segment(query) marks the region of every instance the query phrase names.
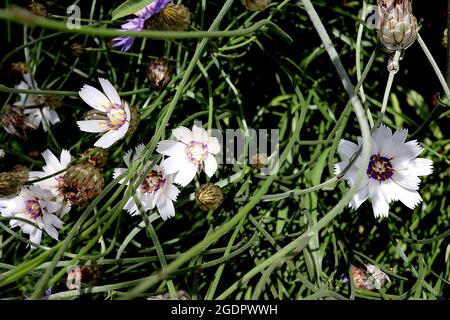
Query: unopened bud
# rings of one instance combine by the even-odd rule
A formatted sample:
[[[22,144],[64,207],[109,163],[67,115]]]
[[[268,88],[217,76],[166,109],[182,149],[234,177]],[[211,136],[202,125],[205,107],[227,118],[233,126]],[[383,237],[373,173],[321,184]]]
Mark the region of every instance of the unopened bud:
[[[84,160],[92,165],[97,168],[103,168],[106,164],[108,160],[108,153],[107,149],[101,148],[91,148],[84,152],[80,155],[80,159],[84,159]]]
[[[1,173],[0,174],[0,197],[6,197],[11,196],[18,193],[21,189],[22,185],[20,181],[13,173],[7,172],[3,172]]]
[[[168,84],[171,80],[173,75],[173,69],[171,65],[166,58],[160,58],[156,59],[149,63],[147,70],[147,76],[152,86],[159,90],[163,90]]]
[[[271,2],[271,0],[241,0],[241,3],[245,6],[247,10],[252,11],[263,11]]]
[[[214,210],[218,208],[222,203],[224,199],[222,189],[218,186],[212,183],[206,183],[208,184],[201,185],[199,189],[197,190],[195,198],[197,203],[201,209],[205,211]]]
[[[35,15],[42,16],[44,17],[48,15],[46,7],[42,4],[38,2],[34,2],[34,0],[32,3],[28,5],[27,9]]]

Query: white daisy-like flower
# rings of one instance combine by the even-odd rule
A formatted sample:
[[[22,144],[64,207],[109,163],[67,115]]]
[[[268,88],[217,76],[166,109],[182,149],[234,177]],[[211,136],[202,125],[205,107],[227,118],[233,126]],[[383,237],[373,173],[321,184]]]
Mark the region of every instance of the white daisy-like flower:
[[[37,129],[42,122],[43,131],[47,132],[50,124],[54,125],[60,121],[60,119],[56,111],[52,108],[47,106],[39,108],[32,108],[30,107],[43,105],[39,96],[41,95],[20,93],[20,100],[14,103],[15,106],[24,107],[24,114],[26,114],[31,122]],[[30,73],[24,73],[23,76],[25,81],[22,81],[14,88],[27,90],[32,89],[38,89],[35,81],[33,77]]]
[[[393,134],[389,128],[382,125],[374,131],[372,138],[372,147],[370,161],[358,192],[354,196],[350,204],[353,209],[357,209],[365,200],[370,199],[375,217],[388,217],[389,203],[400,200],[409,209],[413,209],[423,200],[418,192],[420,181],[419,176],[431,175],[433,162],[427,159],[417,157],[424,149],[414,140],[405,143],[408,133],[406,129],[398,130]],[[343,161],[335,164],[335,174],[340,176],[362,144],[362,139],[358,137],[358,145],[349,141],[341,140],[338,147],[338,152]],[[361,160],[358,158],[344,175],[343,178],[353,185]]]
[[[208,177],[211,177],[217,169],[218,165],[215,155],[220,152],[220,145],[218,139],[214,137],[210,137],[205,129],[194,125],[192,131],[185,127],[180,127],[171,131],[175,138],[180,141],[164,140],[159,142],[156,151],[169,157],[161,162],[166,174],[176,174],[174,182],[184,187],[191,182],[199,170],[203,169]]]
[[[50,150],[46,150],[41,153],[46,163],[46,165],[42,167],[42,171],[29,171],[29,180],[34,180],[46,177],[48,177],[47,179],[33,183],[43,189],[50,190],[53,195],[57,201],[61,203],[61,207],[60,216],[62,216],[69,212],[71,208],[71,204],[67,201],[64,201],[64,197],[60,194],[60,187],[62,186],[65,172],[61,172],[67,168],[71,162],[72,158],[70,152],[67,150],[63,149],[59,160]],[[55,173],[59,172],[58,174]]]
[[[100,112],[99,115],[99,119],[93,120],[88,120],[76,121],[81,131],[96,133],[103,133],[102,137],[93,146],[104,148],[108,148],[117,141],[123,138],[129,129],[131,114],[128,104],[124,101],[121,100],[118,93],[112,84],[106,79],[99,78],[99,81],[104,93],[89,85],[84,85],[79,94],[82,99],[90,106]]]
[[[10,223],[11,228],[20,227],[24,233],[29,235],[29,240],[37,244],[41,243],[43,229],[53,239],[58,240],[58,230],[63,226],[63,222],[57,217],[61,208],[61,204],[57,202],[52,194],[49,190],[44,190],[37,186],[31,186],[28,188],[23,188],[17,197],[0,201],[0,209],[2,216],[20,218],[28,221],[28,222],[12,219]]]
[[[152,210],[156,207],[163,220],[167,220],[167,219],[175,216],[175,209],[173,203],[177,198],[180,191],[173,183],[173,179],[172,175],[167,175],[161,166],[155,165],[147,175],[145,179],[137,189],[134,196],[139,200],[144,211]],[[134,163],[139,160],[144,149],[144,145],[141,144],[135,148],[133,157],[131,157],[132,153],[132,150],[127,152],[123,159],[127,166],[129,167]],[[132,215],[138,214],[138,207],[133,197],[131,197],[126,204],[124,208]],[[116,178],[126,171],[126,168],[118,168],[114,170],[113,177]],[[122,179],[119,183],[123,183],[125,179]]]

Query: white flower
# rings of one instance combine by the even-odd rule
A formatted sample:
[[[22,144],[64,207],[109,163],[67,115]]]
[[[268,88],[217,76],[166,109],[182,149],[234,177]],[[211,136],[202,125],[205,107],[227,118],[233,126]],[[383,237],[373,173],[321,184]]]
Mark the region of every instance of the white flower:
[[[62,186],[65,172],[60,172],[66,169],[69,165],[71,161],[71,155],[69,151],[63,149],[59,159],[49,150],[45,150],[42,154],[46,164],[42,169],[44,171],[33,171],[29,172],[29,180],[35,180],[41,178],[48,177],[47,179],[33,183],[43,189],[50,190],[54,197],[56,197],[56,200],[61,203],[61,216],[62,216],[71,210],[71,204],[64,199],[60,192],[60,187]],[[60,173],[55,175],[58,171]]]
[[[167,220],[167,219],[175,216],[175,209],[173,203],[176,199],[180,191],[177,187],[173,185],[173,177],[166,174],[161,166],[155,165],[147,175],[145,179],[137,189],[134,195],[140,202],[144,211],[152,210],[156,207],[163,220]],[[135,148],[135,152],[131,160],[132,151],[131,150],[127,152],[123,159],[127,166],[130,167],[134,162],[138,161],[144,149],[144,145],[141,144]],[[138,207],[133,197],[131,197],[126,204],[124,208],[132,215],[138,214]],[[128,169],[122,168],[118,168],[114,170],[113,178],[117,178]],[[125,179],[123,179],[118,183],[123,183]]]
[[[175,177],[174,182],[184,187],[192,181],[199,170],[203,169],[209,178],[214,174],[217,169],[218,164],[214,155],[220,152],[220,145],[216,137],[209,137],[206,130],[198,126],[194,125],[192,131],[185,127],[180,127],[176,129],[172,130],[173,136],[181,142],[169,140],[164,140],[159,142],[157,148],[157,152],[170,157],[161,162],[166,174],[172,174],[177,173]]]
[[[88,85],[84,85],[79,94],[82,99],[89,105],[100,112],[99,119],[93,120],[76,121],[81,131],[97,133],[104,133],[100,139],[93,146],[104,148],[108,148],[117,141],[123,138],[128,131],[131,117],[131,113],[127,103],[121,100],[116,90],[108,80],[99,78],[99,81],[105,94],[93,87]]]
[[[37,128],[42,123],[43,130],[47,132],[49,128],[49,124],[54,124],[59,123],[60,119],[56,111],[48,106],[40,108],[30,108],[28,107],[38,106],[42,104],[40,100],[40,96],[35,94],[31,94],[19,93],[20,100],[14,103],[15,106],[25,107],[24,114],[28,115],[28,118],[33,125]],[[15,88],[27,90],[32,89],[38,89],[35,81],[31,74],[25,73],[23,76],[25,80],[18,84]]]
[[[0,159],[4,157],[5,155],[5,153],[3,149],[0,149]]]
[[[20,227],[25,234],[29,234],[29,240],[40,245],[42,237],[42,229],[54,239],[58,240],[58,229],[62,228],[63,222],[57,216],[61,208],[60,203],[57,202],[49,190],[43,190],[38,186],[31,186],[28,188],[23,188],[18,196],[7,200],[0,200],[0,209],[2,216],[19,218],[29,221],[27,222],[13,219],[9,221],[12,228],[16,227]]]
[[[382,125],[374,131],[372,138],[372,146],[370,162],[358,191],[350,202],[350,207],[357,209],[365,200],[370,199],[375,217],[387,217],[390,203],[398,200],[411,209],[413,209],[423,200],[418,192],[420,181],[419,176],[431,175],[433,162],[427,159],[417,157],[423,150],[415,140],[404,143],[408,133],[406,129],[398,130],[393,134],[389,128]],[[337,149],[343,161],[335,165],[335,174],[339,176],[362,144],[362,139],[358,137],[358,145],[342,139]],[[353,185],[360,162],[359,157],[344,175],[349,184]]]

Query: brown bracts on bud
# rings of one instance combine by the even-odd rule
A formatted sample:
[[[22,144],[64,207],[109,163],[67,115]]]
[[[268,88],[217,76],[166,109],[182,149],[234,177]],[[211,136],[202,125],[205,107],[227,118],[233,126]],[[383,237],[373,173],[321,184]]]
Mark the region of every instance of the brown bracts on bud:
[[[378,8],[380,15],[380,20],[379,27],[377,31],[378,37],[385,51],[392,53],[398,50],[405,50],[409,47],[416,41],[418,34],[418,25],[417,20],[412,13],[412,7],[411,0],[377,0]]]
[[[15,174],[14,174],[10,172],[1,172],[0,175],[0,197],[8,197],[16,194],[21,190],[22,184]]]
[[[81,161],[90,163],[92,165],[97,168],[103,168],[106,164],[108,160],[108,153],[107,149],[94,147],[87,150],[80,155],[80,159]]]
[[[247,10],[252,11],[263,11],[271,2],[271,0],[241,0],[241,2],[245,7]]]
[[[46,7],[42,4],[38,2],[33,2],[27,6],[27,9],[34,14],[39,16],[43,16],[44,17],[48,15]]]
[[[60,192],[66,200],[75,206],[84,207],[88,205],[90,201],[98,195],[102,190],[104,184],[104,180],[101,171],[88,162],[80,164],[76,164],[69,167],[63,178],[63,182],[59,189]]]
[[[84,47],[82,44],[78,43],[74,43],[69,46],[69,49],[72,56],[79,57],[83,55],[86,52]]]
[[[167,31],[185,31],[189,28],[191,21],[191,14],[188,8],[180,4],[169,3],[162,11],[152,16],[152,17],[145,21],[145,28],[150,30]]]
[[[173,75],[173,68],[166,58],[161,58],[153,60],[149,64],[147,70],[147,76],[150,81],[151,85],[155,88],[159,90],[163,90],[167,86],[171,80]]]
[[[29,173],[29,168],[23,165],[15,165],[11,171],[9,172],[14,175],[22,185],[26,183],[28,181]]]
[[[201,209],[205,211],[214,210],[218,208],[222,203],[224,199],[222,189],[218,186],[212,183],[208,183],[200,186],[197,191],[195,197],[197,203]]]
[[[12,105],[7,105],[0,114],[0,126],[1,124],[7,133],[15,135],[24,140],[27,140],[26,131],[28,129],[36,129],[36,128],[24,113],[22,108]]]

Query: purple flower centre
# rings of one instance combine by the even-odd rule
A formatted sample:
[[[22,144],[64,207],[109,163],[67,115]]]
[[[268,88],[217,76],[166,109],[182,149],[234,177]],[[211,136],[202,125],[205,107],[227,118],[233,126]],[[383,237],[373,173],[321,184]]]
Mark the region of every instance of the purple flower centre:
[[[33,199],[27,200],[25,201],[25,205],[26,213],[29,214],[32,218],[33,220],[37,220],[38,218],[43,216],[43,211],[39,202],[38,198]]]
[[[391,178],[395,172],[390,161],[391,160],[378,154],[370,156],[370,161],[368,166],[367,173],[368,177],[380,181],[384,181]]]
[[[106,123],[108,127],[112,130],[117,130],[123,126],[127,120],[127,113],[123,107],[122,105],[117,104],[113,104],[109,106],[108,105],[106,112],[107,116],[109,120]]]
[[[141,185],[141,188],[144,193],[149,193],[153,194],[160,190],[165,186],[166,180],[163,176],[161,172],[158,172],[153,170],[148,174],[146,178]]]
[[[195,165],[198,165],[202,163],[207,158],[208,154],[208,150],[207,145],[204,144],[200,142],[194,141],[192,141],[187,145],[185,149],[187,158]]]

